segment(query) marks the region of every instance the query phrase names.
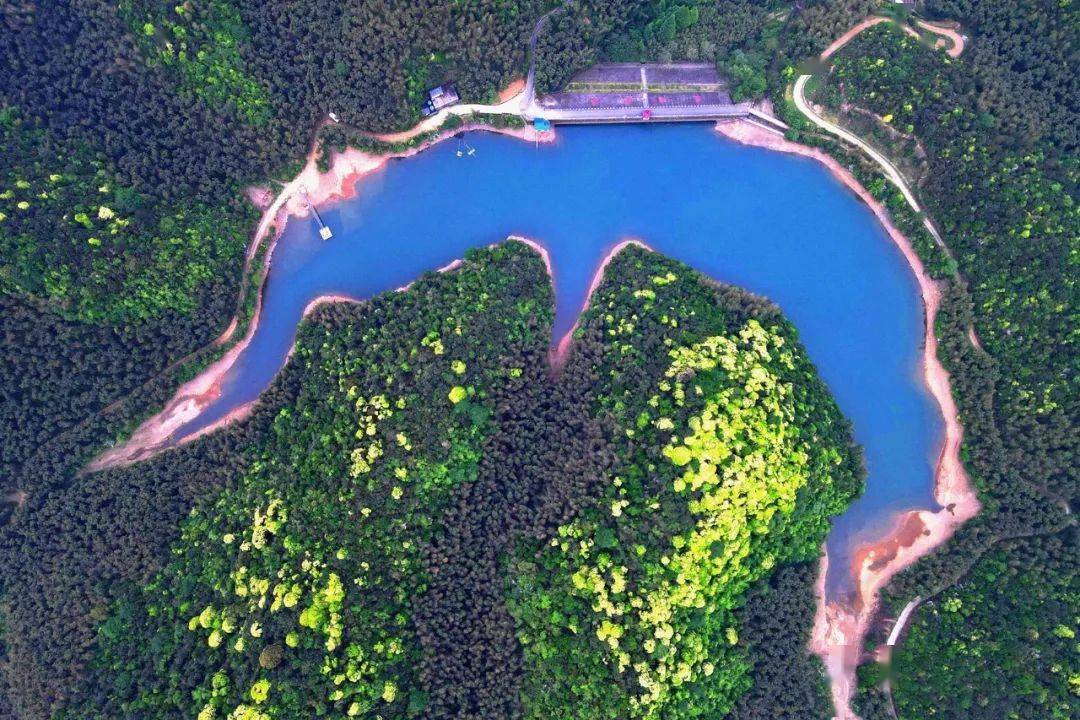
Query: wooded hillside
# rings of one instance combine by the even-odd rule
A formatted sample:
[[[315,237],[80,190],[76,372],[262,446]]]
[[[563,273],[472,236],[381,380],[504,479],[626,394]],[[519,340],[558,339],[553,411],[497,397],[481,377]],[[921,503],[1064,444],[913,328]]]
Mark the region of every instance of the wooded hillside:
[[[554,311],[552,290],[541,258],[521,243],[476,252],[454,272],[428,275],[406,292],[321,309],[301,329],[297,350],[248,421],[141,464],[85,476],[15,518],[5,537],[6,690],[18,718],[171,717],[536,717],[572,707],[576,717],[688,717],[717,713],[740,717],[802,717],[808,703],[827,713],[821,668],[806,657],[814,564],[831,515],[840,512],[861,488],[862,466],[844,421],[798,342],[794,329],[769,303],[733,288],[713,285],[686,267],[633,246],[611,263],[562,374],[552,377],[546,360]]]
[[[485,255],[457,279],[427,278],[425,296],[392,296],[364,308],[324,309],[303,332],[312,350],[278,379],[249,423],[133,468],[82,477],[78,470],[105,445],[122,437],[222,348],[208,347],[238,310],[244,323],[254,295],[242,295],[244,256],[258,214],[243,190],[292,178],[330,111],[344,121],[324,136],[330,145],[415,123],[425,89],[452,79],[466,101],[484,101],[526,69],[528,39],[538,18],[552,10],[536,44],[538,86],[549,90],[598,59],[717,61],[739,99],[770,95],[788,119],[783,90],[805,62],[869,12],[905,13],[876,0],[804,0],[793,5],[751,0],[184,0],[11,1],[0,4],[0,478],[0,716],[48,717],[77,691],[85,711],[139,716],[245,705],[261,713],[252,689],[297,712],[384,706],[403,713],[556,713],[566,709],[540,691],[547,684],[569,687],[591,712],[646,713],[636,681],[610,676],[625,652],[634,665],[650,627],[601,619],[582,593],[597,591],[591,570],[617,571],[663,597],[657,538],[679,538],[690,507],[674,489],[675,464],[653,412],[670,399],[654,381],[668,371],[663,337],[692,347],[707,334],[735,338],[756,317],[772,339],[792,332],[767,305],[730,290],[717,299],[689,284],[671,302],[723,306],[707,325],[673,328],[606,288],[629,324],[652,331],[624,342],[627,354],[648,358],[617,387],[604,371],[628,365],[599,330],[607,320],[594,314],[558,384],[543,371],[550,309],[536,259],[517,249]],[[926,0],[919,12],[961,22],[968,46],[956,60],[889,25],[867,31],[842,51],[812,98],[911,172],[920,197],[953,254],[951,261],[866,162],[802,125],[792,137],[822,145],[852,167],[893,210],[945,291],[937,332],[966,430],[963,454],[985,508],[943,549],[902,574],[885,593],[883,615],[894,614],[915,595],[926,599],[892,668],[865,667],[858,705],[870,720],[889,710],[879,682],[890,671],[901,720],[928,717],[1076,716],[1075,583],[1078,409],[1076,330],[1078,58],[1075,2]],[[682,645],[685,661],[646,689],[660,701],[748,718],[828,716],[816,664],[803,654],[810,609],[811,542],[851,488],[845,485],[821,508],[799,503],[765,534],[743,573],[698,576],[722,609],[717,618],[680,617],[724,651],[724,667]],[[316,531],[351,517],[330,501],[354,465],[340,425],[361,409],[328,405],[358,332],[405,332],[400,325],[373,329],[371,317],[401,312],[423,325],[428,301],[474,319],[488,345],[464,366],[491,386],[479,400],[420,336],[377,357],[415,396],[444,406],[440,382],[465,391],[445,425],[408,412],[392,417],[416,453],[387,434],[382,449],[413,458],[447,482],[355,490],[381,504],[380,529],[360,528],[331,548]],[[225,575],[258,509],[262,528],[302,517],[321,569],[281,582],[281,603],[296,583],[305,599],[337,597],[330,578],[372,543],[409,542],[412,547],[380,547],[411,571],[408,603],[392,589],[404,575],[390,563],[373,574],[379,605],[358,609],[352,626],[374,634],[326,650],[333,609],[318,608],[290,649],[283,620],[245,614],[245,644],[223,629]],[[608,513],[641,463],[664,469],[659,518],[626,531],[645,555],[597,552],[616,532]],[[316,666],[329,653],[381,644],[379,665],[359,671],[354,656],[329,681]],[[467,292],[491,285],[495,318],[446,297],[468,276]],[[325,515],[271,515],[272,493],[306,508],[303,491],[328,507]],[[698,682],[707,662],[730,684],[698,693],[680,685],[687,671]],[[558,617],[527,591],[531,582],[564,587]],[[518,541],[538,554],[514,554],[512,604],[505,603],[506,549]],[[455,518],[437,531],[407,521],[419,507]],[[587,551],[545,545],[561,528],[594,543]],[[638,259],[623,269],[627,288],[653,291]],[[509,285],[486,275],[491,267],[512,268],[528,280]],[[675,405],[665,419],[689,422],[709,408]],[[282,570],[291,550],[280,545],[258,570]],[[802,517],[801,542],[768,552]],[[573,673],[550,660],[553,649],[574,651]],[[425,353],[424,376],[395,352]],[[561,621],[594,631],[584,639],[566,636]],[[831,439],[850,468],[838,419]],[[365,375],[368,401],[383,378]],[[308,474],[294,488],[291,459]],[[403,631],[396,613],[407,604],[411,615]],[[290,403],[311,412],[277,417]],[[507,356],[521,375],[502,378]],[[201,544],[231,532],[235,543]],[[482,611],[491,622],[464,622]]]
[[[891,668],[865,668],[858,706],[866,720],[887,717],[887,703],[878,694],[879,680],[891,673],[894,704],[902,720],[930,717],[1071,717],[1080,711],[1076,658],[1071,649],[1079,597],[1076,592],[1076,525],[1071,513],[1080,492],[1076,465],[1080,392],[1077,382],[1075,259],[1080,237],[1077,192],[1080,169],[1077,152],[1076,8],[1040,2],[1011,3],[930,2],[930,10],[958,17],[970,39],[961,58],[952,59],[889,24],[866,31],[840,52],[815,99],[901,162],[919,182],[918,192],[956,260],[931,255],[928,263],[947,289],[937,331],[966,430],[964,457],[985,506],[942,550],[922,560],[885,589],[885,614],[894,617],[910,599],[924,598]]]

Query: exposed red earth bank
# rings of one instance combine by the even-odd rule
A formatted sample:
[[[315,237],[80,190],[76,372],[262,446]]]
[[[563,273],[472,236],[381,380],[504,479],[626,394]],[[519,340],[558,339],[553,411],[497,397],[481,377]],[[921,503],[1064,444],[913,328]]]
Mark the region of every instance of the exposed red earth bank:
[[[897,515],[891,529],[881,537],[856,548],[851,567],[857,593],[852,599],[838,600],[825,598],[823,581],[829,558],[824,557],[817,591],[818,607],[810,649],[822,658],[830,675],[833,697],[838,720],[851,720],[857,717],[850,707],[855,671],[869,623],[876,610],[879,591],[893,576],[946,541],[956,529],[979,511],[980,504],[959,455],[963,432],[949,384],[949,375],[937,358],[937,338],[932,330],[940,302],[940,289],[926,271],[912,244],[892,223],[885,208],[837,160],[820,150],[795,143],[750,121],[719,122],[716,129],[727,137],[745,144],[812,158],[822,164],[869,207],[903,255],[917,280],[925,311],[924,326],[923,376],[928,389],[939,407],[945,426],[944,438],[934,473],[934,498],[943,507],[938,510],[912,510]]]
[[[818,607],[810,650],[821,656],[830,674],[834,701],[839,720],[856,718],[849,704],[854,685],[854,672],[868,624],[875,611],[878,593],[891,577],[947,540],[958,526],[977,513],[980,505],[958,455],[963,433],[950,390],[948,374],[937,359],[937,341],[932,330],[940,299],[939,289],[927,273],[908,239],[892,224],[887,212],[840,163],[822,151],[795,143],[755,123],[739,120],[717,123],[718,132],[741,143],[813,158],[824,166],[870,208],[904,256],[917,279],[925,308],[924,379],[945,420],[945,436],[935,471],[935,497],[942,510],[912,510],[899,515],[888,533],[856,549],[852,565],[857,591],[851,600],[827,600],[823,589],[828,558],[823,556],[817,589]],[[405,151],[376,156],[351,149],[334,154],[329,172],[318,173],[313,149],[302,172],[269,203],[258,226],[248,258],[273,226],[280,232],[290,216],[305,217],[309,212],[299,190],[304,189],[313,205],[355,196],[357,182],[392,159],[411,156],[445,139],[470,130],[491,130],[530,141],[551,141],[553,133],[538,134],[531,129],[499,129],[468,123]],[[169,446],[171,433],[195,416],[220,395],[220,382],[255,333],[258,309],[245,338],[194,379],[184,384],[161,412],[142,425],[127,442],[100,455],[87,469],[92,471],[139,461]],[[595,272],[582,312],[586,310],[610,260],[629,243],[649,247],[637,239],[628,239],[614,245]],[[577,324],[552,348],[550,359],[555,371],[565,363]],[[249,414],[253,403],[234,409],[228,416],[198,433],[202,435]],[[314,299],[305,310],[305,315],[322,303],[356,300],[340,296],[324,296]],[[542,255],[551,276],[551,263],[547,251],[538,242],[516,237],[529,244]],[[265,190],[253,189],[250,197],[265,204],[270,195]],[[217,342],[227,340],[235,326],[235,321]],[[265,259],[266,267],[271,263],[274,238]],[[858,30],[884,20],[870,18]],[[459,260],[441,270],[453,270]]]
[[[570,329],[552,348],[549,353],[549,360],[553,370],[557,372],[563,368],[568,357],[573,340],[573,336],[579,325],[581,316],[588,310],[591,298],[603,279],[604,273],[608,265],[615,256],[629,245],[637,245],[647,250],[653,249],[638,239],[624,239],[612,247],[604,257],[595,272],[587,292],[585,301],[576,321]],[[547,262],[549,275],[554,278],[546,251],[535,244],[531,243],[541,252]]]
[[[248,266],[272,227],[275,231],[264,259],[264,275],[269,269],[277,241],[290,216],[302,218],[309,214],[308,202],[314,205],[355,197],[358,180],[382,168],[389,160],[410,157],[447,139],[468,131],[479,130],[494,132],[532,142],[552,142],[555,138],[554,132],[538,133],[532,128],[494,128],[484,124],[467,122],[461,126],[440,134],[426,142],[399,152],[376,155],[350,148],[332,155],[330,170],[320,174],[316,162],[316,147],[309,152],[304,168],[267,204],[270,194],[265,188],[249,188],[248,198],[265,208],[247,253]],[[254,403],[245,404],[196,434],[174,441],[171,434],[195,417],[221,395],[221,382],[250,341],[257,329],[263,289],[259,287],[254,314],[244,338],[231,347],[226,354],[179,388],[162,410],[139,426],[127,441],[104,452],[88,464],[85,471],[90,472],[138,462],[174,445],[185,443],[249,415]],[[213,344],[220,346],[230,339],[238,323],[234,316],[228,328]],[[312,300],[305,312],[322,302],[354,299],[335,296],[324,296]]]

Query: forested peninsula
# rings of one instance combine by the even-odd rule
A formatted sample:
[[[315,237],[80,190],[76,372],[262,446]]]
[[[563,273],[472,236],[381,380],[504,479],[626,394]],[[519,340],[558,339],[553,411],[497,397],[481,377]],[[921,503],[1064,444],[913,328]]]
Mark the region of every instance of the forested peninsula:
[[[554,297],[546,270],[536,251],[517,241],[477,252],[452,271],[428,274],[408,290],[361,303],[324,305],[304,324],[291,360],[249,420],[139,465],[95,473],[55,495],[4,561],[21,566],[8,585],[12,701],[24,716],[253,718],[318,716],[403,717],[798,717],[807,706],[829,712],[822,672],[805,652],[813,605],[810,587],[829,517],[843,510],[861,488],[861,461],[847,425],[801,349],[794,329],[769,302],[707,280],[688,268],[631,244],[610,261],[560,374],[548,367]]]

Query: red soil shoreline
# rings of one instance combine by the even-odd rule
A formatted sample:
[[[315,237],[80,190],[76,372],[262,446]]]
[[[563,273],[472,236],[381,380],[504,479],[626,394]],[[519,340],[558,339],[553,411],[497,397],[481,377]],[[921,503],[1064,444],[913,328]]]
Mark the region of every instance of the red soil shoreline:
[[[266,207],[257,229],[249,255],[253,255],[256,248],[273,226],[279,237],[290,216],[307,217],[309,212],[300,191],[306,190],[309,202],[314,205],[356,197],[356,183],[365,176],[378,170],[391,160],[411,157],[443,141],[469,131],[486,131],[534,142],[551,142],[555,140],[554,132],[539,133],[530,127],[519,128],[496,128],[482,123],[466,122],[455,129],[443,132],[425,142],[405,150],[378,155],[367,153],[351,148],[331,156],[331,168],[325,173],[320,173],[316,163],[317,147],[310,151],[303,170],[285,186],[270,205]],[[253,188],[249,192],[249,197],[266,197],[266,189]],[[268,257],[273,251],[273,245],[269,248]]]
[[[538,133],[530,127],[520,129],[491,127],[485,124],[466,122],[461,126],[401,152],[373,155],[350,148],[332,155],[330,171],[321,174],[316,166],[317,145],[310,150],[303,170],[279,192],[275,199],[267,205],[270,191],[264,188],[249,188],[247,195],[251,201],[265,208],[246,255],[245,270],[250,269],[250,264],[271,227],[277,228],[263,260],[264,278],[270,267],[277,241],[290,216],[306,217],[309,212],[300,192],[306,189],[308,200],[314,205],[355,197],[358,180],[382,167],[390,160],[410,157],[458,134],[475,130],[493,132],[533,142],[552,142],[556,138],[553,132]],[[263,290],[261,285],[257,292],[254,314],[245,335],[220,358],[178,389],[162,410],[141,424],[126,441],[100,454],[87,465],[85,473],[139,462],[167,448],[186,443],[248,415],[257,400],[236,408],[223,418],[192,435],[175,442],[171,441],[172,432],[200,413],[221,395],[221,382],[238,357],[250,342],[258,326]],[[219,347],[230,339],[239,322],[235,315],[226,330],[212,344]],[[322,296],[312,301],[305,310],[305,314],[322,302],[355,299],[338,296]],[[443,269],[452,269],[460,260]]]
[[[933,328],[940,301],[940,290],[926,272],[910,241],[893,225],[884,207],[837,161],[823,151],[794,143],[750,123],[738,121],[717,124],[717,130],[727,137],[745,144],[810,157],[825,165],[836,178],[851,190],[870,208],[906,259],[918,282],[925,310],[923,368],[925,382],[944,419],[945,435],[935,470],[935,497],[942,510],[914,510],[899,514],[890,531],[880,538],[857,548],[851,565],[857,588],[856,597],[848,603],[826,600],[822,581],[818,588],[818,608],[810,650],[821,657],[829,671],[838,720],[848,720],[856,717],[849,705],[854,686],[854,671],[859,659],[863,639],[876,609],[879,591],[893,576],[946,541],[958,527],[976,514],[981,507],[959,455],[963,432],[949,385],[949,375],[937,358],[937,340]],[[829,561],[826,555],[822,560],[822,579]]]
[[[608,251],[595,271],[586,295],[585,301],[574,324],[549,352],[549,362],[553,371],[558,372],[563,368],[569,355],[573,340],[573,335],[579,326],[581,318],[589,308],[592,296],[601,283],[607,266],[616,255],[628,246],[636,245],[650,251],[653,249],[639,239],[629,238],[621,241],[615,245]],[[545,259],[548,263],[549,274],[554,278],[549,262],[544,251]]]
[[[925,306],[924,376],[945,420],[945,438],[935,472],[935,497],[944,509],[910,511],[899,516],[892,530],[881,538],[856,550],[852,570],[857,579],[858,595],[850,605],[824,601],[824,575],[829,559],[823,556],[817,590],[819,601],[811,649],[825,661],[833,681],[833,694],[840,720],[854,717],[848,705],[853,685],[853,674],[867,626],[875,610],[878,591],[892,576],[945,541],[955,529],[979,510],[979,504],[958,455],[963,430],[958,421],[947,374],[936,357],[937,342],[932,330],[939,303],[939,289],[926,273],[910,242],[893,226],[884,208],[833,158],[819,150],[793,143],[753,123],[738,121],[717,124],[719,132],[742,143],[810,157],[822,163],[869,206],[904,255],[917,279]],[[407,151],[376,156],[349,149],[335,155],[329,173],[318,174],[313,150],[304,169],[266,209],[248,254],[250,259],[272,224],[281,229],[290,214],[303,217],[308,213],[296,193],[305,186],[312,204],[353,197],[358,179],[382,167],[388,159],[411,156],[440,141],[469,130],[492,128],[468,123]],[[99,456],[87,469],[91,471],[139,461],[168,446],[169,434],[219,396],[221,380],[255,333],[263,288],[259,289],[256,313],[244,338],[194,380],[184,384],[162,412],[142,425],[126,443]],[[596,270],[581,313],[586,310],[610,260],[629,244],[648,245],[630,238],[614,245]],[[557,370],[566,361],[577,322],[551,351],[551,366]],[[237,408],[183,443],[249,414],[254,402]],[[551,135],[538,138],[530,129],[516,131],[499,129],[495,131],[529,140],[551,140]],[[356,301],[352,298],[328,295],[314,299],[305,309],[305,315],[323,302]],[[534,241],[516,236],[540,253],[553,279],[551,261],[545,247]],[[265,263],[269,268],[276,238],[266,254]],[[222,343],[233,333],[233,324],[217,341]],[[456,261],[442,270],[454,269],[460,261]]]

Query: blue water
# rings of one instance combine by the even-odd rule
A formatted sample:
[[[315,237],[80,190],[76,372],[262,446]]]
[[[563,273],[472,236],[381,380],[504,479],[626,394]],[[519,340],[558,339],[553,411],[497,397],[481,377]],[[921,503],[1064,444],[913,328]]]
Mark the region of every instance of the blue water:
[[[881,533],[897,510],[933,506],[932,467],[942,432],[940,416],[919,379],[922,313],[916,282],[906,263],[869,210],[813,160],[738,145],[719,136],[709,125],[559,127],[557,143],[539,146],[482,132],[446,142],[409,160],[397,161],[361,181],[357,198],[320,208],[336,237],[324,243],[311,220],[290,220],[275,252],[256,334],[223,383],[222,397],[176,435],[191,434],[260,394],[283,364],[305,304],[318,295],[333,293],[362,298],[396,288],[463,255],[468,248],[500,241],[512,233],[537,239],[551,250],[557,295],[556,338],[568,330],[577,317],[596,266],[610,246],[629,235],[712,276],[773,299],[795,324],[808,351],[864,447],[869,473],[865,495],[836,523],[830,541],[829,592],[834,595],[851,587],[848,569],[852,540]],[[463,142],[476,149],[474,156],[457,157]]]

